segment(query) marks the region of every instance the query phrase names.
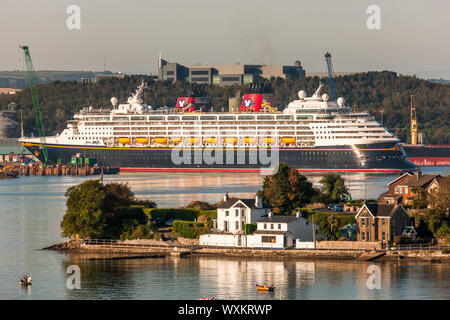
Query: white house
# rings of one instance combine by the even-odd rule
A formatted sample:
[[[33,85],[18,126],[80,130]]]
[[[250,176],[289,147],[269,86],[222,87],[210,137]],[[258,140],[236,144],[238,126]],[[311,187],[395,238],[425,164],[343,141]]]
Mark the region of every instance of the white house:
[[[286,215],[273,215],[270,211],[269,215],[257,221],[257,230],[253,233],[252,238],[247,237],[247,246],[250,247],[286,248],[295,246],[296,241],[303,242],[311,242],[318,238],[318,226],[306,219],[300,216],[298,212],[296,216]]]
[[[264,208],[263,206],[261,196],[256,195],[254,199],[230,199],[227,193],[224,197],[224,202],[217,208],[217,229],[222,232],[237,234],[244,233],[243,225],[254,223],[269,212],[269,208]]]
[[[286,248],[295,246],[296,241],[301,243],[310,242],[318,237],[318,226],[301,217],[299,213],[295,216],[289,216],[273,215],[269,208],[264,208],[260,197],[256,195],[255,199],[231,199],[226,195],[222,204],[218,207],[217,218],[217,228],[214,232],[200,236],[200,244],[212,246],[242,247],[265,248]],[[253,234],[249,235],[245,234],[243,225],[252,223],[256,223],[257,229]]]

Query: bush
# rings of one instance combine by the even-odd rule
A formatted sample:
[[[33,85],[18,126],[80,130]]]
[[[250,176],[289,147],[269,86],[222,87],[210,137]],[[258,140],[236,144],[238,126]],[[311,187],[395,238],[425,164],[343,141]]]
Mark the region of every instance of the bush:
[[[159,240],[161,236],[160,233],[157,232],[153,230],[153,226],[149,223],[145,224],[141,224],[136,226],[131,230],[125,231],[121,234],[120,238],[121,240],[146,239],[152,239]]]
[[[253,224],[244,224],[244,230],[245,234],[249,235],[254,233],[256,231],[257,227],[256,223],[251,223]]]
[[[144,212],[148,217],[153,219],[158,218],[166,221],[171,219],[178,220],[193,221],[197,218],[201,216],[206,216],[212,219],[216,218],[217,214],[217,210],[202,210],[186,208],[166,208],[162,209],[150,208],[143,208]]]
[[[448,222],[447,221],[443,221],[441,225],[436,232],[436,236],[440,238],[444,238],[448,235],[450,234],[450,226]]]
[[[203,226],[205,225],[202,223],[189,221],[185,221],[175,220],[172,225],[172,230],[176,233],[180,235],[181,237],[193,239],[197,238],[201,235],[207,232],[207,228]]]

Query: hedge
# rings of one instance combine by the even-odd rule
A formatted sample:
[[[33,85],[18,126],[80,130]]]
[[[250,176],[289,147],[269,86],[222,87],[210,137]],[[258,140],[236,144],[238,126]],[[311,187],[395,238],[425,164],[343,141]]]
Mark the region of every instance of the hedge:
[[[202,210],[182,208],[166,208],[162,209],[152,208],[144,208],[144,213],[150,218],[159,218],[164,220],[168,220],[173,219],[180,220],[193,221],[200,216],[203,215],[207,216],[211,218],[216,218],[217,213],[216,210]]]
[[[255,223],[251,223],[253,224],[244,224],[244,230],[245,234],[249,235],[254,233],[257,229],[257,224]]]
[[[193,239],[197,238],[202,234],[206,233],[207,229],[204,225],[203,223],[188,221],[175,220],[174,222],[173,220],[172,228],[174,232],[178,233],[181,237]]]

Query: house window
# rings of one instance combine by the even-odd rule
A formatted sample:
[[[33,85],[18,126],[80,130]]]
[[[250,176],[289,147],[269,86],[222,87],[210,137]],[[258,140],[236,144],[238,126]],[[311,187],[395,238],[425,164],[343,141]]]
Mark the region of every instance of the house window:
[[[235,216],[238,217],[239,215],[239,209],[235,209]]]
[[[365,218],[361,218],[361,226],[365,226]]]
[[[385,219],[381,219],[382,221],[382,226],[385,226]]]
[[[276,237],[274,236],[262,236],[262,242],[265,243],[276,243]]]
[[[235,229],[238,230],[239,230],[239,221],[236,221],[235,224]]]
[[[267,229],[267,224],[264,224],[264,229]]]
[[[224,221],[224,231],[228,231],[229,230],[228,221]]]
[[[245,208],[244,210],[243,208],[241,214],[243,218],[245,215]]]
[[[399,192],[400,188],[399,187],[395,187],[395,194],[400,194],[400,190]]]
[[[281,224],[278,224],[278,229],[281,230]]]
[[[365,239],[365,232],[361,232],[361,238],[363,242]]]
[[[382,240],[385,241],[385,232],[382,232]]]
[[[229,216],[229,210],[225,210],[225,216]]]
[[[274,229],[274,224],[271,224],[271,229]]]

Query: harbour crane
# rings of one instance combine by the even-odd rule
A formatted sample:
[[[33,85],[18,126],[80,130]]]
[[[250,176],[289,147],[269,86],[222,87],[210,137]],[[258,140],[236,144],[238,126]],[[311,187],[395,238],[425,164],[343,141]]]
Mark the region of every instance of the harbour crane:
[[[331,59],[331,54],[328,52],[326,52],[325,57],[327,64],[328,73],[329,79],[330,90],[331,96],[331,101],[336,101],[337,97],[335,89],[334,81],[333,76],[333,69]]]
[[[413,145],[417,145],[418,143],[418,133],[417,118],[415,104],[414,95],[411,95],[410,117],[411,127],[411,144]]]
[[[27,74],[31,94],[35,117],[38,128],[38,132],[40,137],[40,148],[45,160],[43,164],[46,164],[48,160],[48,151],[45,139],[45,134],[43,124],[38,97],[36,85],[36,77],[32,62],[32,61],[28,46],[19,46],[24,52]]]

